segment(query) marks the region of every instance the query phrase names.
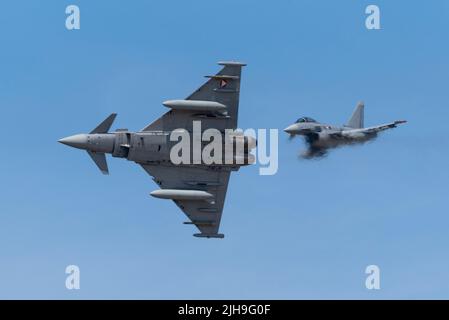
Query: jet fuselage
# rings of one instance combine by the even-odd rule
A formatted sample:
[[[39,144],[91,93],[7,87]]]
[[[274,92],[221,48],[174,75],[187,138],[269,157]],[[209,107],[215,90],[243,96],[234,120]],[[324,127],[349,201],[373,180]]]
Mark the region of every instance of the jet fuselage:
[[[329,148],[338,147],[339,145],[343,145],[359,143],[363,143],[369,140],[376,138],[377,134],[364,132],[362,129],[357,129],[345,127],[341,127],[313,122],[309,122],[305,123],[295,123],[283,130],[293,136],[297,135],[304,136],[311,147],[324,148],[324,149]]]
[[[119,130],[112,133],[90,134],[78,134],[61,139],[60,142],[69,146],[95,153],[106,153],[110,154],[114,157],[123,158],[137,163],[144,164],[171,162],[171,148],[180,142],[170,140],[170,132],[156,131],[134,132],[130,132],[126,130]],[[252,155],[248,153],[255,145],[255,141],[252,137],[241,136],[234,136],[230,143],[226,143],[226,137],[222,135],[222,144],[220,148],[222,152],[222,163],[214,163],[214,165],[235,167],[237,165],[247,165],[253,162]],[[193,137],[189,140],[187,153],[191,156],[194,152],[199,153],[198,159],[202,160],[202,155],[204,148],[208,143],[207,141],[200,141],[194,144]],[[179,165],[188,164],[204,164],[203,162],[195,163],[193,157],[189,157],[191,163],[182,163]],[[240,148],[241,152],[239,152],[237,146],[239,139],[242,139]],[[226,161],[227,157],[231,152],[232,160]]]

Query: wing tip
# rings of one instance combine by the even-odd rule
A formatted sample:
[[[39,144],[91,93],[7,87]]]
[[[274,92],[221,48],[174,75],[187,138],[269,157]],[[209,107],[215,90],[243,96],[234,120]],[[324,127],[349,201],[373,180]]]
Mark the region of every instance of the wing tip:
[[[217,233],[213,234],[203,233],[197,233],[193,235],[193,236],[201,238],[220,238],[220,239],[224,238],[224,234]]]
[[[219,60],[218,65],[229,66],[246,66],[247,64],[242,62],[234,61],[220,61]]]

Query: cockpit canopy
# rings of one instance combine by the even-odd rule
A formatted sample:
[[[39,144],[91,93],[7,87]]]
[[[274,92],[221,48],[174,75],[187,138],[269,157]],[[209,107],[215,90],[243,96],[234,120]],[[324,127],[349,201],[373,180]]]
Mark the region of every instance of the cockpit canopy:
[[[299,118],[295,123],[299,123],[314,122],[316,123],[317,121],[309,117],[301,117],[303,118]]]

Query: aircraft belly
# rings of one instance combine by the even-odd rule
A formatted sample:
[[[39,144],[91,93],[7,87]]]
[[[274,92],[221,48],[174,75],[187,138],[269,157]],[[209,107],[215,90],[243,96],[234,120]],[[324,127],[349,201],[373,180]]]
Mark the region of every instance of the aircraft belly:
[[[154,162],[169,161],[169,153],[167,143],[167,135],[154,133],[155,134],[148,133],[144,134],[137,134],[133,135],[131,141],[131,146],[128,155],[128,160],[134,161],[140,163]]]
[[[324,137],[320,137],[320,139],[314,142],[313,146],[321,148],[332,148],[337,147],[343,145],[348,145],[352,144],[363,143],[376,137],[378,135],[375,133],[356,133],[358,134],[344,135],[331,135]]]

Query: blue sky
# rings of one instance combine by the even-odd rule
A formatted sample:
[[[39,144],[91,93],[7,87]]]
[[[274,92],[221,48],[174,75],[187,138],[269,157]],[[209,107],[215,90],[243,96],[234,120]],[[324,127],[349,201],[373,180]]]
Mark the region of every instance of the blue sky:
[[[0,18],[0,102],[3,127],[0,198],[0,298],[89,298],[209,299],[218,298],[309,299],[449,298],[448,140],[449,62],[449,3],[445,1],[234,1],[132,1],[125,5],[123,1],[18,1],[3,3]],[[366,101],[366,126],[406,118],[410,123],[386,133],[368,145],[334,150],[327,158],[317,161],[298,160],[298,154],[304,146],[300,140],[289,141],[282,133],[279,140],[279,172],[273,176],[259,176],[257,167],[243,168],[231,178],[221,229],[226,235],[224,241],[193,238],[194,228],[181,224],[186,219],[173,203],[148,196],[157,187],[138,165],[119,159],[109,159],[110,176],[102,176],[86,154],[56,143],[60,137],[91,130],[111,112],[119,113],[114,128],[140,129],[167,110],[160,103],[168,99],[184,98],[204,81],[203,76],[219,70],[216,60],[235,59],[247,62],[242,81],[239,122],[241,128],[283,128],[304,114],[325,122],[344,124],[358,100]],[[81,269],[81,290],[71,292],[65,288],[65,266],[76,263]],[[81,31],[65,30],[65,6],[76,3],[81,9]],[[373,263],[381,268],[381,291],[366,290],[364,268]],[[381,11],[381,30],[366,30],[364,8],[369,4],[377,4]]]

